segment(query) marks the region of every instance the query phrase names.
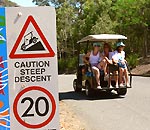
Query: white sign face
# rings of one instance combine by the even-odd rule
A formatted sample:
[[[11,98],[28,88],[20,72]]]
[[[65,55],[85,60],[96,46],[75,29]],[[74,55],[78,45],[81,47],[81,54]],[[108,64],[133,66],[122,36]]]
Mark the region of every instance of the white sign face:
[[[59,130],[59,121],[58,114],[59,116],[58,107],[58,81],[57,58],[56,33],[56,20],[55,9],[51,7],[32,7],[30,8],[16,7],[14,8],[6,8],[7,45],[8,59],[9,96],[10,108],[10,130],[29,130],[33,129],[40,130]]]

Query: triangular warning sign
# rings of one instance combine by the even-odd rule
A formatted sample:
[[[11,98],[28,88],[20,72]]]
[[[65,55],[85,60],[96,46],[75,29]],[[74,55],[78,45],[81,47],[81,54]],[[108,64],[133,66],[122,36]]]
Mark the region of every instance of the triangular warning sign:
[[[54,57],[55,54],[50,45],[43,34],[40,28],[32,16],[29,16],[25,23],[19,36],[17,39],[15,44],[9,56],[9,57],[13,59],[14,58],[32,58],[49,57]],[[29,53],[21,53],[23,54],[19,53],[20,54],[16,53],[17,48],[18,50],[19,44],[23,44],[21,42],[23,38],[24,38],[26,34],[25,33],[30,23],[32,23],[33,26],[37,32],[43,42],[43,43],[48,51],[49,52],[44,53],[43,51],[36,53],[32,53],[30,52],[44,50],[44,47],[43,47],[41,42],[37,42],[36,44],[37,38],[32,36],[32,37],[29,42],[28,45],[25,46],[25,45],[21,47],[21,49],[28,52]],[[31,34],[29,35],[32,35],[32,31],[30,32]]]

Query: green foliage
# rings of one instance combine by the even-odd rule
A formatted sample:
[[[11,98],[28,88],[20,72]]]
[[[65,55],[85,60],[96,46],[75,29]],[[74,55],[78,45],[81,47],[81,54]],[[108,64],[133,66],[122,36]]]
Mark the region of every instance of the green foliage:
[[[127,43],[126,41],[127,46],[126,46],[130,53],[132,52],[140,54],[141,57],[145,51],[146,53],[146,47],[147,45],[148,47],[148,32],[149,34],[148,26],[150,23],[150,17],[147,15],[150,15],[148,10],[150,10],[150,0],[117,0],[115,4],[111,7],[113,14],[112,20],[116,21],[117,25],[115,29],[116,34],[117,33],[126,35],[128,38]],[[145,44],[147,44],[145,47],[144,45],[146,41],[147,43]]]
[[[45,6],[50,6],[49,2],[51,1],[49,0],[33,0],[31,1],[37,5],[42,6],[47,5]]]
[[[77,57],[72,57],[74,58],[68,58],[67,60],[63,59],[59,59],[58,62],[58,67],[59,73],[66,73],[64,72],[70,73],[74,71],[75,69],[76,71],[77,63]]]
[[[74,57],[67,60],[67,69],[70,71],[72,71],[76,69],[77,65],[77,57]]]
[[[68,53],[74,55],[77,48],[76,46],[76,42],[85,36],[92,34],[110,33],[121,34],[127,36],[128,40],[125,41],[127,54],[131,54],[132,53],[139,54],[139,56],[143,56],[147,53],[146,49],[149,44],[150,47],[150,38],[148,34],[150,34],[150,0],[58,0],[44,0],[50,5],[55,6],[57,15],[57,31],[58,51],[64,50]],[[32,0],[35,2],[38,4],[43,0]],[[68,58],[64,59],[67,60]]]
[[[128,64],[131,68],[135,68],[138,64],[138,55],[136,54],[130,54],[127,59]]]
[[[114,31],[113,31],[115,27],[115,22],[111,22],[113,21],[111,20],[109,15],[107,14],[102,14],[102,15],[100,18],[99,16],[96,22],[94,26],[93,24],[92,30],[93,34],[99,34],[108,33],[106,34],[110,33],[114,33]]]
[[[59,73],[65,72],[66,66],[66,61],[63,59],[59,59],[58,62],[58,67]]]

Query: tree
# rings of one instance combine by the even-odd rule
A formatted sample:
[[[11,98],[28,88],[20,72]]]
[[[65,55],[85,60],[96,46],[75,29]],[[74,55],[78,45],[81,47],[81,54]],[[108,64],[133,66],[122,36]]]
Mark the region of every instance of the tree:
[[[32,2],[39,6],[45,6],[43,5],[47,6],[50,6],[50,2],[52,1],[48,0],[33,0]]]
[[[65,1],[67,2],[64,2],[61,6],[61,8],[58,8],[57,11],[57,33],[58,45],[59,51],[63,50],[64,51],[68,53],[69,53],[69,50],[74,52],[75,51],[71,49],[74,49],[74,46],[72,46],[72,41],[73,33],[75,18],[74,11],[74,7],[70,6],[69,2]]]
[[[127,53],[136,53],[141,56],[142,54],[145,58],[147,55],[148,51],[149,39],[148,41],[149,36],[150,20],[150,0],[94,0],[58,0],[45,0],[43,4],[46,5],[51,5],[55,6],[57,14],[57,26],[58,46],[60,50],[63,49],[67,50],[67,52],[72,52],[72,50],[74,50],[75,44],[81,38],[90,34],[107,33],[114,33],[126,35],[128,39],[126,43],[126,49]],[[35,2],[40,5],[40,4],[43,0],[33,0],[33,2]],[[74,51],[73,52],[74,55]]]
[[[133,0],[125,0],[127,1],[121,0],[117,0],[113,7],[112,6],[112,11],[113,11],[115,15],[113,17],[114,19],[112,20],[116,20],[118,24],[116,27],[116,32],[126,34],[129,40],[128,41],[128,48],[127,46],[128,52],[132,52],[132,51],[139,54],[140,56],[143,52],[143,56],[146,57],[147,55],[147,47],[148,23],[149,23],[148,21],[150,17],[148,16],[149,14],[149,9],[150,1],[144,0],[137,0],[139,1]]]

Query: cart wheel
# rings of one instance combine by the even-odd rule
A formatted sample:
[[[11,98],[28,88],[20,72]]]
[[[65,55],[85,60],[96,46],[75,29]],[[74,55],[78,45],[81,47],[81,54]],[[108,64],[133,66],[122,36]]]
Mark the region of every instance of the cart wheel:
[[[91,87],[90,83],[87,81],[86,80],[85,87],[85,92],[88,97],[92,97],[94,95],[94,91]]]
[[[120,95],[126,95],[127,91],[127,88],[120,88],[117,90],[117,94]]]
[[[112,94],[112,90],[106,90],[107,95],[108,94]]]
[[[75,92],[81,92],[82,88],[79,88],[77,84],[77,79],[74,79],[73,83],[73,87]]]

